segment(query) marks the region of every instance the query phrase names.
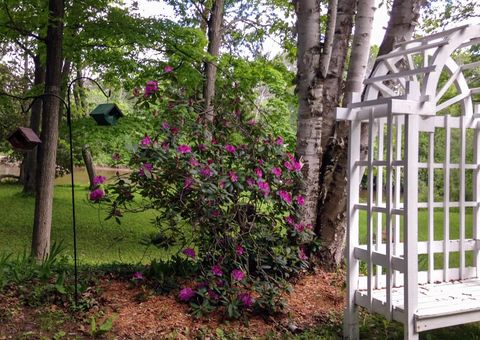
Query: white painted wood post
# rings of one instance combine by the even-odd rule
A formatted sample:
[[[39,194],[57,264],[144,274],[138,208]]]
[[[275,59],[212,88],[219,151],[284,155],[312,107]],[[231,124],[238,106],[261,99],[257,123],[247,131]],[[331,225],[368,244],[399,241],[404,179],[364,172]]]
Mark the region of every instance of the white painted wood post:
[[[347,306],[344,321],[344,334],[350,340],[359,340],[358,307],[355,303],[355,293],[358,287],[359,273],[359,262],[354,255],[354,248],[358,245],[359,235],[359,211],[354,207],[359,201],[359,196],[361,167],[355,164],[360,158],[361,125],[360,121],[353,120],[351,123],[349,141],[348,178],[349,182],[347,218],[348,218],[347,231],[347,245],[346,250],[347,268],[348,272],[347,277]]]
[[[405,115],[405,184],[405,188],[404,195],[405,199],[404,208],[404,257],[405,261],[404,290],[404,338],[410,340],[418,339],[418,334],[415,328],[415,314],[417,309],[418,299],[418,257],[417,253],[418,231],[418,152],[419,134],[418,130],[419,122],[419,117],[416,115]]]

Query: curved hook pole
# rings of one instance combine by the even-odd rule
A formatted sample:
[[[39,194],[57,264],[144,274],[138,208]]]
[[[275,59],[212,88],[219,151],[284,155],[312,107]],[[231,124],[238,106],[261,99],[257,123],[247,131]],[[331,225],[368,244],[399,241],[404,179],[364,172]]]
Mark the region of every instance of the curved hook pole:
[[[94,83],[100,90],[104,96],[108,99],[110,98],[111,92],[109,89],[108,93],[107,93],[98,82],[98,81],[92,78],[85,76],[82,76],[75,78],[69,82],[68,88],[67,90],[68,94],[70,94],[72,85],[76,82],[83,79],[86,79]]]

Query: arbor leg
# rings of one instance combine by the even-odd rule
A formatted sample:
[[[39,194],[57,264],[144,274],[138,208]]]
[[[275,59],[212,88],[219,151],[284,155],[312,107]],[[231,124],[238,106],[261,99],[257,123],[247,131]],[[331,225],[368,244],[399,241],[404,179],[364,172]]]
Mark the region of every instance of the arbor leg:
[[[348,300],[348,305],[345,312],[344,323],[344,339],[353,340],[359,340],[359,315],[358,306]]]
[[[418,340],[419,338],[419,334],[416,330],[414,326],[414,322],[413,319],[407,321],[404,326],[404,339],[407,340]]]

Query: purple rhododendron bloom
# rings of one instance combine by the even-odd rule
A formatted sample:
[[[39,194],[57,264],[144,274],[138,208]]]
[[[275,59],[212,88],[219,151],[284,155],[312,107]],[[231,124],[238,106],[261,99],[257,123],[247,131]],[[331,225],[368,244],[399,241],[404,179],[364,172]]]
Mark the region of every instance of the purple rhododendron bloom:
[[[258,184],[258,187],[263,193],[265,197],[269,195],[270,191],[270,188],[268,182],[258,181],[257,186]]]
[[[189,161],[189,163],[190,165],[195,167],[200,165],[199,161],[196,158],[192,157]]]
[[[196,257],[196,254],[194,249],[192,248],[186,248],[183,250],[183,254],[184,254],[189,257],[194,258]]]
[[[230,171],[229,170],[228,175],[230,178],[231,182],[236,182],[238,181],[238,177],[236,173],[234,172],[236,171]]]
[[[169,122],[164,121],[162,124],[162,128],[166,130],[168,130],[170,127],[168,123]]]
[[[210,289],[209,289],[207,293],[210,299],[214,300],[218,300],[220,299],[220,295],[218,294],[214,291]]]
[[[223,272],[221,266],[217,264],[218,265],[214,265],[211,269],[211,272],[216,276],[223,276]]]
[[[290,204],[291,202],[292,204],[292,199],[291,194],[284,190],[280,190],[277,192],[280,197],[286,202]]]
[[[263,173],[261,169],[259,168],[255,168],[255,170],[254,171],[258,178],[262,178],[263,177]]]
[[[297,195],[299,196],[295,196],[297,197],[295,198],[298,205],[303,206],[305,204],[305,200],[304,196],[300,195]]]
[[[237,245],[235,251],[238,256],[240,256],[244,254],[245,250],[243,246],[239,245]]]
[[[90,200],[93,201],[97,202],[105,196],[105,194],[103,190],[99,188],[96,189],[90,192],[89,197]]]
[[[93,179],[93,185],[96,186],[97,186],[104,183],[106,181],[106,177],[102,176],[95,176]]]
[[[230,153],[234,153],[236,151],[236,147],[232,145],[227,144],[226,146],[225,144],[225,150]]]
[[[140,272],[135,272],[132,277],[132,279],[137,280],[143,280],[144,278],[143,274]]]
[[[221,180],[219,183],[219,187],[222,189],[224,189],[225,185],[225,181]]]
[[[170,130],[173,135],[179,134],[177,133],[179,132],[178,128],[174,127],[173,126]]]
[[[284,164],[285,168],[286,168],[290,171],[294,171],[294,167],[292,163],[289,161],[285,161]]]
[[[204,167],[204,168],[200,170],[200,175],[204,176],[205,177],[209,177],[213,176],[213,171],[209,168],[211,167],[208,166]]]
[[[301,223],[296,223],[298,224],[294,224],[294,228],[296,231],[301,233],[302,232],[305,230],[305,225]]]
[[[148,81],[146,84],[146,86],[144,92],[144,96],[147,97],[157,92],[158,90],[158,82],[156,81]]]
[[[237,281],[240,281],[244,279],[245,277],[245,276],[244,272],[238,269],[234,269],[231,274],[232,278]]]
[[[264,164],[264,160],[263,159],[259,159],[258,162],[261,166],[262,165]]]
[[[177,146],[177,151],[180,153],[185,154],[190,153],[192,150],[190,146],[184,144]]]
[[[253,186],[255,183],[255,181],[251,178],[249,176],[246,180],[246,182],[248,186]]]
[[[276,176],[274,177],[280,178],[282,174],[282,170],[281,169],[277,167],[273,167],[271,171],[272,171],[272,173]]]
[[[289,216],[285,217],[285,220],[288,224],[293,225],[294,223],[294,218],[292,216]]]
[[[303,246],[301,246],[298,251],[298,256],[300,260],[304,261],[308,259],[307,254],[306,256],[305,250]]]
[[[219,278],[216,282],[217,287],[223,287],[225,284],[226,283],[222,280],[220,279]],[[223,275],[223,272],[222,273]]]
[[[189,177],[187,177],[186,179],[185,177],[183,188],[185,189],[189,189],[192,185],[194,182],[193,178]]]
[[[144,146],[149,146],[152,142],[151,138],[147,135],[145,135],[145,137],[141,140],[140,144]]]
[[[145,170],[149,172],[151,172],[153,169],[153,165],[149,163],[144,163],[140,169],[139,171],[139,175],[141,176],[145,176]]]
[[[191,288],[187,287],[180,290],[180,291],[178,296],[180,300],[186,302],[193,298],[196,294],[196,292]]]
[[[164,70],[165,73],[169,73],[173,71],[174,69],[172,66],[168,65],[166,65],[163,70]]]
[[[239,294],[238,295],[238,299],[242,304],[243,306],[247,308],[251,308],[252,307],[254,302],[253,298],[250,293],[241,293]]]
[[[284,142],[282,137],[279,136],[276,140],[276,144],[279,145],[283,145],[283,141]]]

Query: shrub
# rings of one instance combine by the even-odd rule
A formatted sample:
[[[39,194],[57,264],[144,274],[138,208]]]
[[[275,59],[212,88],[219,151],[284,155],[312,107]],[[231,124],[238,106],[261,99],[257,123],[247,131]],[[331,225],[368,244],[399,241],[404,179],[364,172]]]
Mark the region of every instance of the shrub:
[[[205,124],[201,120],[181,119],[160,122],[156,135],[146,135],[131,150],[130,166],[133,170],[129,175],[119,176],[104,189],[96,188],[89,196],[94,201],[106,200],[109,204],[109,218],[115,218],[119,221],[124,212],[154,209],[159,213],[154,222],[160,232],[150,241],[160,247],[178,249],[186,259],[195,262],[197,286],[182,288],[179,297],[181,301],[190,301],[195,314],[202,314],[220,306],[224,307],[229,318],[237,318],[246,310],[254,309],[254,300],[263,302],[255,307],[268,306],[267,310],[277,310],[270,305],[279,300],[275,291],[282,283],[307,265],[304,247],[313,239],[312,227],[297,223],[296,209],[304,203],[304,199],[297,191],[301,179],[301,162],[292,155],[286,152],[282,137],[266,134],[262,124],[237,110],[218,113],[213,123]],[[254,287],[264,287],[260,291],[264,292],[271,286],[269,303],[265,303],[264,298],[253,292]]]

